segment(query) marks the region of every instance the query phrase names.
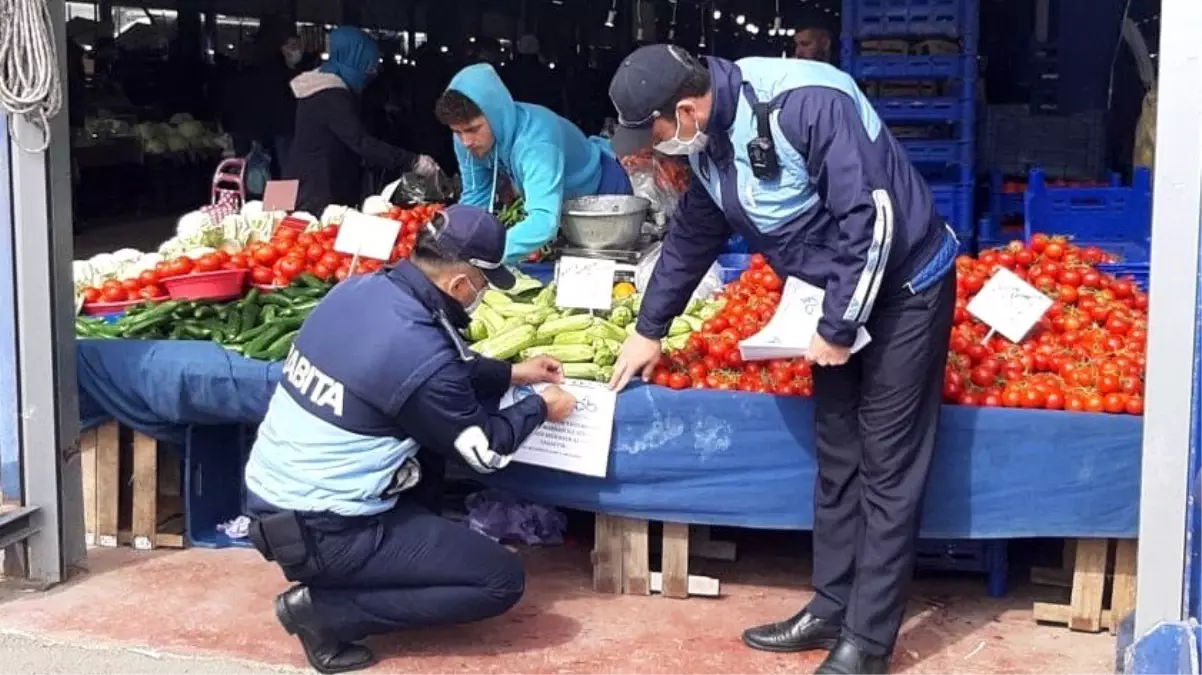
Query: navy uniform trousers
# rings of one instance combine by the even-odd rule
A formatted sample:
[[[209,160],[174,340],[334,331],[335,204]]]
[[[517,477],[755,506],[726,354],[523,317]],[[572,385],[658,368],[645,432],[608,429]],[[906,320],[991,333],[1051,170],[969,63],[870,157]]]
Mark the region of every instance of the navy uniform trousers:
[[[367,636],[409,629],[469,623],[502,614],[519,601],[524,591],[524,571],[520,558],[505,547],[459,523],[454,522],[435,514],[441,495],[441,460],[420,452],[424,478],[415,490],[402,494],[397,505],[388,512],[368,517],[345,517],[334,514],[304,514],[300,516],[310,558],[303,567],[284,570],[289,580],[308,586],[316,614],[344,642],[356,642]]]
[[[936,442],[944,372],[955,299],[955,270],[916,294],[905,288],[883,289],[865,326],[873,341],[841,367],[814,367],[818,472],[814,493],[813,584],[816,594],[807,608],[815,617],[843,624],[843,633],[867,653],[881,655],[891,652],[905,612],[907,586],[913,570],[922,499]]]

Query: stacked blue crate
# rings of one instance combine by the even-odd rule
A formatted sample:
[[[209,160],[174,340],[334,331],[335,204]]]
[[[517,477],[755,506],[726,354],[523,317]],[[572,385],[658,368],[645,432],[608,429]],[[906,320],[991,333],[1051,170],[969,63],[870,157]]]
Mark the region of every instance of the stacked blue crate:
[[[921,139],[896,132],[908,155],[930,183],[936,208],[953,226],[968,251],[975,248],[976,225],[973,208],[977,63],[978,0],[843,0],[842,65],[866,90],[883,121],[892,128],[903,126],[924,129]],[[1006,565],[1006,542],[938,541],[920,541],[918,564],[927,569],[949,569],[989,574],[991,594],[1000,595],[1005,591]],[[911,81],[929,83],[930,96],[877,96],[872,92],[882,84]],[[959,44],[958,54],[924,53],[918,42],[942,38]],[[885,41],[889,53],[864,53],[864,40]]]
[[[936,208],[951,223],[968,251],[974,248],[976,226],[973,207],[974,185],[975,107],[978,0],[845,0],[843,8],[842,64],[868,92],[882,120],[893,129],[902,126],[930,132],[918,139],[897,134],[909,157],[930,183]],[[921,81],[940,91],[928,96],[875,96],[873,89],[883,84]],[[958,54],[923,53],[919,41],[943,39],[959,43]],[[907,47],[890,53],[864,53],[864,40],[904,41]]]

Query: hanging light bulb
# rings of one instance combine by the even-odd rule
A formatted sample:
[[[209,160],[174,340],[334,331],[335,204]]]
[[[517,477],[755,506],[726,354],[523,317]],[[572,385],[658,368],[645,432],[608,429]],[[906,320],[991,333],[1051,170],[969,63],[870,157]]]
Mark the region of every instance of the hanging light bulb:
[[[720,10],[716,9],[712,12],[712,16],[715,21],[720,20],[722,16],[722,12]]]
[[[746,17],[743,14],[737,15],[735,20],[736,24],[741,26],[746,23]]]
[[[796,29],[791,28],[786,31],[787,37],[791,37],[795,36],[796,32]]]
[[[608,28],[614,28],[617,14],[617,0],[614,0],[609,11],[608,11],[604,26]]]

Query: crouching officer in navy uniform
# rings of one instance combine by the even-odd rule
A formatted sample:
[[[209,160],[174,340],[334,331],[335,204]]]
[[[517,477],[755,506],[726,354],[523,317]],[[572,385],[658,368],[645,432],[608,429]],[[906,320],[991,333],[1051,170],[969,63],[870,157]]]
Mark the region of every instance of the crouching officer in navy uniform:
[[[518,446],[545,421],[562,421],[575,410],[576,399],[555,384],[499,412],[499,399],[511,385],[562,382],[561,364],[545,356],[515,366],[471,353],[457,334],[489,284],[508,289],[515,279],[500,263],[505,247],[505,229],[491,214],[475,207],[451,206],[420,233],[411,261],[339,283],[305,321],[285,362],[282,377],[258,433],[245,474],[252,520],[251,540],[264,557],[280,565],[288,579],[298,584],[275,599],[275,614],[286,630],[299,638],[310,664],[323,674],[366,668],[375,661],[370,650],[355,643],[367,636],[399,630],[471,622],[502,614],[524,594],[524,572],[518,557],[490,539],[421,507],[410,491],[421,481],[418,448],[463,460],[480,474],[505,468]]]
[[[775,271],[825,289],[821,319],[806,355],[814,364],[818,474],[814,490],[814,599],[793,618],[747,630],[742,638],[749,647],[776,652],[830,649],[820,673],[885,673],[906,605],[906,587],[912,571],[922,498],[935,445],[955,287],[953,264],[959,242],[932,205],[931,192],[850,76],[829,65],[813,61],[753,58],[732,62],[710,57],[703,64],[678,47],[654,44],[631,53],[616,72],[609,92],[621,119],[612,143],[620,155],[651,145],[666,154],[687,156],[692,168],[692,183],[670,222],[661,257],[647,286],[636,329],[621,350],[612,386],[619,389],[640,370],[645,380],[659,356],[659,342],[731,235],[740,234],[765,255]],[[853,357],[849,351],[861,326],[871,335],[871,343]]]

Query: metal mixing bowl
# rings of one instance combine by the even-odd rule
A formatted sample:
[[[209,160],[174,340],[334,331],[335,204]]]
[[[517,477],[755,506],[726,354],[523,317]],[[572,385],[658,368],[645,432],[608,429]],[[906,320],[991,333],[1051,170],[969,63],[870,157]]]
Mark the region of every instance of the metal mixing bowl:
[[[651,205],[650,201],[642,197],[614,195],[598,195],[564,201],[561,219],[561,232],[569,243],[580,248],[596,250],[632,250],[640,238],[643,224]]]

